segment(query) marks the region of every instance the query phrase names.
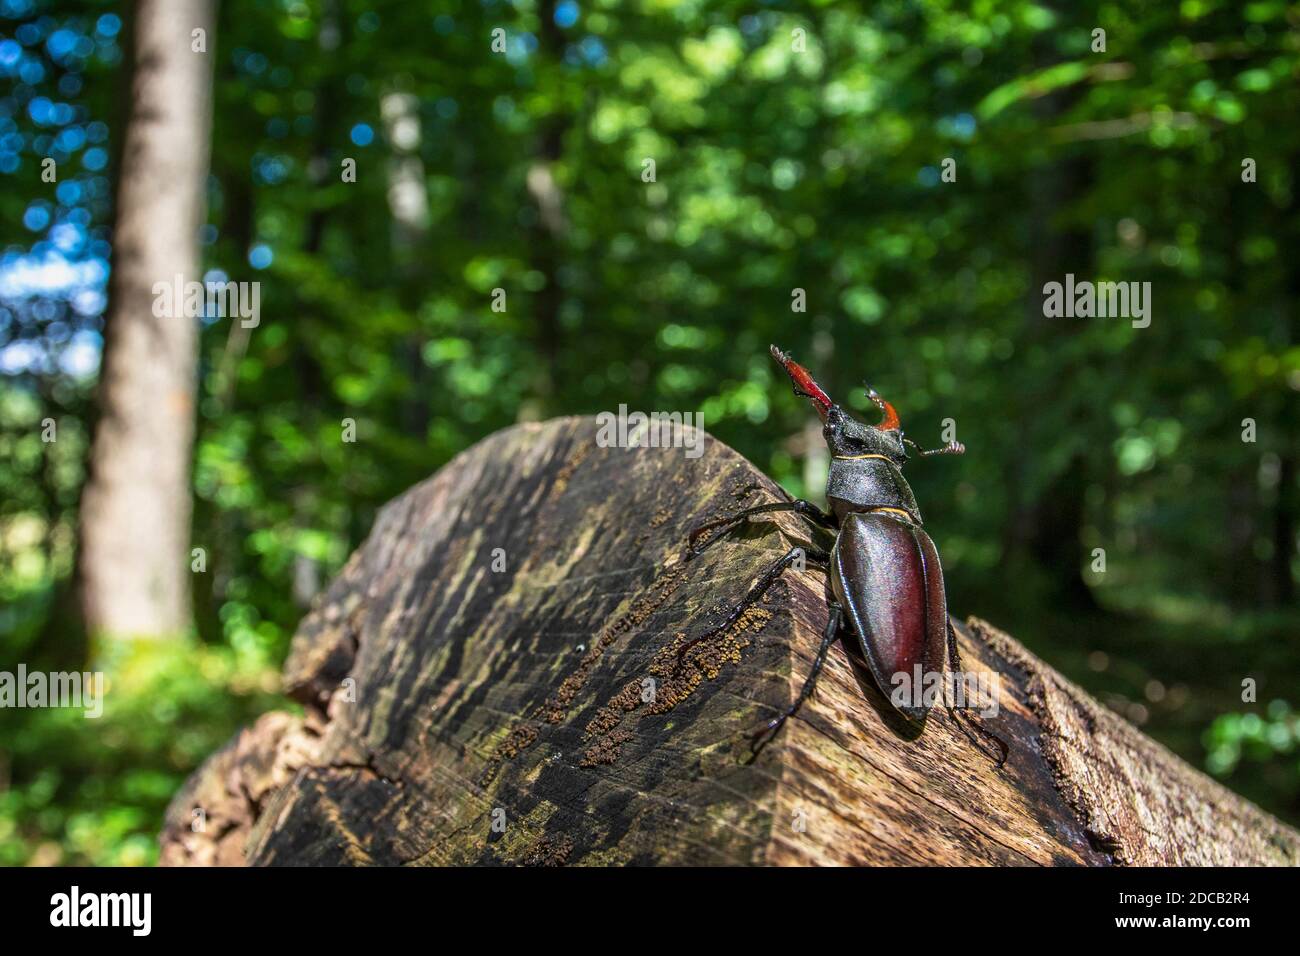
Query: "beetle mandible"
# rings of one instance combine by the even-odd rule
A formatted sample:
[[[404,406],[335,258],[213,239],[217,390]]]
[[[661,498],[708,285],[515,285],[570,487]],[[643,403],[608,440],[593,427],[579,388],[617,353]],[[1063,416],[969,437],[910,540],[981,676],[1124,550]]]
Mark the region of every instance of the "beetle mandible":
[[[868,387],[868,396],[883,416],[873,427],[856,421],[819,386],[806,370],[774,345],[769,349],[791,378],[795,394],[811,400],[823,422],[823,436],[833,456],[826,491],[830,514],[805,499],[759,505],[697,526],[688,536],[688,556],[695,557],[722,538],[727,530],[756,515],[791,510],[837,533],[831,552],[793,548],[768,569],[744,599],[710,635],[730,626],[787,568],[799,560],[828,569],[832,594],[828,623],[811,670],[793,704],[759,733],[770,740],[810,695],[829,650],[842,631],[851,635],[879,687],[895,707],[914,720],[923,720],[931,706],[926,696],[897,701],[891,693],[897,675],[942,673],[945,660],[954,674],[962,673],[955,633],[948,617],[943,576],[937,549],[924,529],[916,499],[901,472],[911,446],[921,457],[964,453],[964,446],[954,440],[939,449],[924,450],[903,435],[895,408]],[[973,723],[983,736],[996,742],[999,767],[1007,758],[1007,745],[999,738]],[[948,703],[949,712],[969,738],[956,710]],[[714,532],[702,547],[697,545],[701,535]]]

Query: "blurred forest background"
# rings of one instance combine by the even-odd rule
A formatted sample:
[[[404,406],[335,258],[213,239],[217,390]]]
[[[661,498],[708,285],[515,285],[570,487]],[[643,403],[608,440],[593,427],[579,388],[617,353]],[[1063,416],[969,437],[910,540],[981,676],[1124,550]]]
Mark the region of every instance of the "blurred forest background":
[[[196,97],[176,115],[211,134],[210,173],[187,185],[164,176],[122,197],[133,56],[131,6],[85,0],[0,0],[0,670],[105,668],[112,681],[104,718],[88,722],[78,710],[0,710],[0,863],[152,863],[162,807],[190,770],[251,716],[279,705],[277,670],[302,611],[364,537],[379,506],[485,435],[523,420],[615,409],[702,411],[707,427],[798,494],[819,494],[821,441],[766,348],[778,342],[869,421],[864,379],[897,405],[910,437],[932,448],[949,416],[967,456],[913,464],[908,473],[946,563],[952,613],[985,615],[1179,754],[1286,820],[1300,822],[1298,532],[1300,494],[1300,5],[1275,0],[810,2],[702,0],[228,0],[216,7],[204,57],[207,92],[154,76],[154,97]],[[113,460],[95,463],[97,427],[117,415],[97,389],[109,315],[129,313],[123,266],[139,249],[114,247],[115,223],[174,186],[207,203],[199,228],[173,251],[207,277],[262,283],[258,327],[218,316],[169,320],[151,349],[120,339],[119,388],[144,380],[140,422],[171,400],[146,385],[161,368],[176,372],[186,427],[147,429],[146,460],[182,462],[183,495],[152,494],[147,473],[116,531],[102,522]],[[1041,287],[1065,276],[1153,283],[1151,327],[1119,319],[1044,319]],[[94,591],[137,574],[144,547],[184,588],[128,641],[97,618]],[[156,161],[201,156],[202,134],[149,144]],[[205,0],[175,0],[145,10],[212,11]],[[150,537],[160,521],[179,533],[176,543]],[[356,442],[340,440],[343,420],[356,421]]]

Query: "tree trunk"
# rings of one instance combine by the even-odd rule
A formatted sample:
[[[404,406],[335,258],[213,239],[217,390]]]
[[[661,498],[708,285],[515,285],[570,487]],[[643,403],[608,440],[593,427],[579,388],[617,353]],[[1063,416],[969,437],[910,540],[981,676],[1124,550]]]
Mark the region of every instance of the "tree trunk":
[[[99,414],[81,506],[79,576],[83,614],[91,635],[162,637],[181,633],[190,622],[189,570],[190,472],[193,439],[198,320],[179,315],[162,319],[154,316],[154,284],[199,281],[198,232],[203,220],[209,145],[213,0],[142,0],[134,6],[132,102],[117,183],[112,276],[99,395]],[[207,52],[192,52],[192,30],[206,30]]]
[[[684,560],[683,540],[696,522],[785,495],[731,449],[709,438],[695,460],[679,449],[598,448],[592,419],[569,418],[511,428],[487,439],[384,508],[370,536],[301,625],[285,668],[287,690],[305,706],[305,717],[269,713],[199,770],[172,803],[161,839],[164,864],[1235,864],[1300,862],[1300,835],[1184,764],[990,625],[974,619],[958,631],[966,669],[997,675],[1001,711],[984,723],[1010,745],[1007,765],[999,768],[941,707],[919,728],[903,722],[842,643],[833,647],[815,693],[771,743],[752,755],[750,735],[793,699],[808,672],[828,615],[824,572],[790,570],[729,629],[708,633],[779,555],[820,535],[790,513],[753,521],[695,559]]]

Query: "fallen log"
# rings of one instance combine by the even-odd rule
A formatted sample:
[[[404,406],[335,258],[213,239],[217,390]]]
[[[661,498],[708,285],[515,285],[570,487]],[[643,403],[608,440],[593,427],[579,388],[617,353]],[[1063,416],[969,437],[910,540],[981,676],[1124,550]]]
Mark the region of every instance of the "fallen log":
[[[1297,864],[1300,835],[1179,760],[991,625],[974,618],[957,628],[965,668],[997,676],[999,713],[984,723],[1010,744],[1010,759],[1000,769],[941,707],[918,729],[900,718],[859,663],[835,646],[813,696],[773,742],[753,753],[751,735],[798,694],[827,619],[825,573],[789,569],[735,625],[679,651],[725,615],[776,557],[819,534],[788,513],[751,522],[695,560],[683,560],[685,533],[699,521],[785,494],[741,456],[709,437],[697,460],[676,449],[598,448],[594,419],[566,418],[495,433],[386,506],[369,537],[301,624],[285,667],[286,690],[304,706],[304,715],[268,714],[207,761],[172,802],[161,837],[163,864],[1081,864],[1086,865]]]

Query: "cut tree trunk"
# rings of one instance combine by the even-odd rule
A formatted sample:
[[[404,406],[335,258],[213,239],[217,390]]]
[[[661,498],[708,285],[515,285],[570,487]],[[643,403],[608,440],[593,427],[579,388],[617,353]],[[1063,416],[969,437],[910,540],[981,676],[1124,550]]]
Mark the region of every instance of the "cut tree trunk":
[[[199,231],[204,219],[209,146],[214,0],[141,0],[133,7],[131,105],[117,179],[112,271],[99,394],[99,413],[81,505],[78,584],[84,621],[91,635],[158,638],[182,636],[190,626],[190,467],[193,443],[199,319],[181,314],[155,315],[155,284],[199,281]],[[193,52],[193,30],[204,29],[207,52]]]
[[[795,515],[755,520],[692,561],[683,559],[683,541],[693,524],[746,506],[785,498],[777,486],[732,450],[708,437],[694,460],[679,448],[599,448],[593,419],[568,418],[510,429],[490,437],[384,508],[369,539],[303,621],[285,668],[287,688],[306,707],[303,718],[270,713],[208,761],[173,801],[161,839],[165,864],[1293,864],[1300,860],[1300,835],[1194,770],[1072,685],[1010,637],[977,619],[958,629],[966,669],[997,675],[1000,711],[984,724],[1010,744],[1009,761],[999,769],[940,707],[918,729],[900,718],[842,643],[833,647],[815,694],[771,743],[752,754],[751,734],[793,699],[807,674],[827,618],[827,581],[820,569],[790,570],[735,625],[681,650],[739,602],[764,569],[792,546],[826,542]]]

